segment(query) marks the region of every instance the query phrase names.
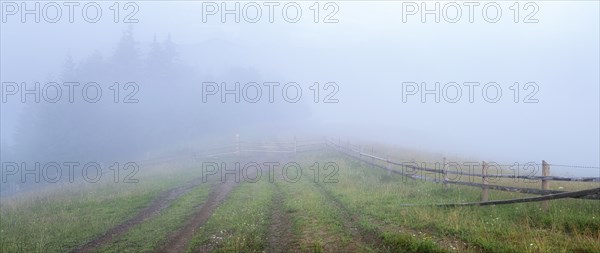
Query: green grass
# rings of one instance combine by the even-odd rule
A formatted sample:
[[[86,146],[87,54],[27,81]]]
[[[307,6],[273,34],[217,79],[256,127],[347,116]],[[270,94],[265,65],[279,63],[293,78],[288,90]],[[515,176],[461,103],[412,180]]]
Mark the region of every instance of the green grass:
[[[314,171],[310,171],[302,180],[296,183],[282,183],[282,188],[285,193],[285,210],[293,220],[293,230],[299,241],[300,249],[304,251],[318,251],[333,252],[337,251],[356,252],[388,251],[393,252],[443,252],[444,250],[430,240],[416,237],[408,237],[403,234],[397,234],[378,230],[380,224],[373,223],[364,215],[363,210],[375,207],[379,201],[388,202],[392,199],[379,199],[371,189],[358,189],[362,183],[361,181],[348,182],[350,174],[362,179],[372,177],[374,173],[381,173],[381,171],[352,169],[337,161],[340,157],[333,157],[329,154],[318,154],[313,156],[309,155],[299,158],[303,168],[309,168],[316,160],[320,162],[321,167],[319,181],[314,180]],[[347,196],[351,198],[364,196],[366,201],[359,206],[353,207],[349,206],[339,198],[338,193],[331,190],[344,183],[350,183],[346,186],[356,188]],[[377,174],[379,183],[386,182],[391,185],[403,181],[400,177],[383,174]],[[323,169],[325,162],[335,161],[339,168],[336,174],[330,174],[331,170]],[[390,188],[386,190],[393,195],[397,190]],[[333,175],[326,182],[324,175]],[[394,213],[388,211],[388,215]],[[353,234],[350,230],[356,230]]]
[[[197,168],[184,166],[177,168],[152,168],[145,171],[141,170],[138,176],[139,182],[129,184],[113,182],[109,179],[91,184],[83,182],[68,184],[57,184],[39,191],[26,193],[18,198],[3,199],[0,208],[0,248],[4,252],[20,251],[25,252],[61,252],[68,251],[102,234],[109,229],[134,216],[138,210],[146,206],[161,192],[199,175]]]
[[[340,180],[338,184],[329,184],[323,185],[341,202],[362,217],[371,218],[389,238],[406,238],[405,232],[393,232],[399,228],[407,228],[413,231],[425,231],[434,236],[433,240],[451,249],[461,247],[460,243],[466,243],[486,251],[503,252],[543,252],[600,251],[600,201],[565,199],[552,201],[548,212],[540,211],[540,203],[530,203],[482,207],[441,208],[431,207],[400,207],[399,204],[414,203],[441,203],[471,201],[479,201],[480,189],[471,187],[451,186],[449,192],[444,192],[442,185],[407,179],[397,175],[389,175],[383,170],[364,165],[344,157],[337,156],[336,160],[340,166]],[[497,191],[489,191],[493,199],[505,199],[525,196],[524,195]],[[418,247],[415,251],[429,251]],[[406,240],[400,239],[405,246]],[[588,184],[589,189],[594,186]]]
[[[292,230],[297,240],[300,250],[305,251],[324,251],[329,252],[334,251],[355,250],[366,251],[369,247],[353,239],[350,233],[344,225],[344,217],[340,216],[341,210],[324,195],[321,192],[315,182],[313,175],[307,176],[295,183],[285,182],[280,183],[283,192],[284,204],[284,210],[290,217],[292,221]],[[301,167],[306,168],[311,164],[307,163]]]
[[[296,160],[302,165],[302,179],[294,183],[284,181],[276,172],[275,183],[268,182],[265,172],[262,179],[255,183],[245,182],[236,187],[202,227],[198,229],[189,244],[188,252],[208,249],[220,252],[261,252],[269,250],[269,237],[275,199],[281,198],[282,213],[288,218],[291,236],[287,241],[289,249],[316,252],[378,252],[437,252],[460,251],[513,252],[600,252],[600,200],[565,199],[550,201],[550,210],[543,212],[538,202],[495,206],[443,208],[427,206],[402,207],[401,204],[423,204],[479,201],[481,192],[480,188],[452,185],[447,192],[438,184],[410,179],[369,166],[335,152],[300,153]],[[2,252],[57,252],[68,251],[102,234],[107,230],[136,214],[139,209],[145,207],[161,192],[200,176],[199,168],[178,165],[173,169],[162,168],[142,174],[139,184],[116,184],[109,182],[68,186],[27,194],[17,199],[4,199],[0,208],[0,240]],[[181,196],[159,214],[139,224],[100,251],[105,252],[126,252],[155,251],[166,241],[169,234],[185,224],[197,206],[205,201],[209,193],[209,184],[202,185]],[[550,188],[570,190],[598,187],[598,183],[552,182]],[[506,199],[523,197],[528,195],[490,190],[490,199]],[[339,170],[328,179],[338,179],[328,183],[322,182],[331,171],[323,170],[323,165],[330,161],[338,164]],[[539,188],[539,182],[533,183],[503,180],[494,184],[511,185]],[[320,162],[319,181],[315,182],[314,162]],[[365,236],[373,240],[361,240]]]
[[[169,207],[163,210],[157,215],[142,223],[134,227],[129,231],[121,236],[112,244],[100,249],[99,252],[149,252],[158,250],[166,240],[171,233],[181,227],[194,213],[199,205],[205,202],[210,191],[210,183],[207,182],[182,195],[172,203]]]
[[[220,252],[260,252],[267,247],[266,237],[270,220],[270,206],[273,194],[273,186],[265,180],[260,180],[255,183],[243,183],[233,190],[226,201],[217,208],[211,217],[191,240],[188,251],[194,251],[208,247],[211,251]]]
[[[40,199],[16,206],[3,206],[0,229],[0,234],[2,238],[2,248],[4,252],[58,252],[67,251],[125,220],[135,214],[137,209],[141,208],[151,201],[156,191],[135,192],[131,191],[117,194],[107,189],[101,189],[78,196],[61,199]],[[106,197],[112,193],[116,196]]]

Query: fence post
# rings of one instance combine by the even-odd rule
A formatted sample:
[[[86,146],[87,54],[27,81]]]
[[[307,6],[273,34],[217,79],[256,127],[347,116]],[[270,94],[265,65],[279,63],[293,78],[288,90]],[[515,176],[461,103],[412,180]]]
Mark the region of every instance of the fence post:
[[[444,190],[447,191],[448,189],[448,182],[447,184],[448,179],[447,168],[446,157],[443,157],[443,162],[442,166],[443,174],[444,177],[443,182]]]
[[[487,173],[488,165],[484,160],[482,163],[482,182],[483,184],[482,188],[481,201],[483,202],[488,201],[488,190],[487,186],[488,184]]]
[[[386,161],[387,175],[390,176],[391,176],[391,166],[390,162],[389,155],[386,156]]]
[[[375,163],[374,152],[374,148],[372,145],[371,152],[371,159],[372,167],[375,168]]]
[[[294,138],[294,153],[297,154],[297,139],[295,135]]]
[[[239,136],[240,137],[239,133],[236,133],[236,154],[239,155],[240,153],[240,140]]]
[[[363,150],[362,145],[357,146],[359,147],[359,149],[358,158],[360,162],[360,166],[363,167],[364,165],[362,158],[362,156]]]
[[[547,177],[550,176],[550,167],[548,163],[544,160],[542,160],[542,175],[543,177]],[[541,184],[542,190],[548,190],[549,188],[549,180],[542,179],[542,186]],[[550,201],[546,200],[541,203],[542,210],[547,211],[549,207],[549,202]]]

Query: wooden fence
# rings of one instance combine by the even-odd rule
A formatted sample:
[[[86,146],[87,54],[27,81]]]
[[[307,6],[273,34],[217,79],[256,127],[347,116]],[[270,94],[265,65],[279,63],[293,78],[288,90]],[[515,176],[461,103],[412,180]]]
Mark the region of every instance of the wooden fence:
[[[567,197],[572,198],[595,199],[600,200],[600,192],[593,189],[589,192],[583,191],[578,194],[569,194],[565,191],[549,190],[550,181],[594,182],[600,182],[600,177],[559,177],[550,175],[550,164],[542,160],[542,176],[532,176],[497,174],[488,174],[489,164],[485,161],[481,163],[482,173],[470,173],[462,171],[452,171],[448,170],[448,164],[445,158],[443,158],[442,169],[434,169],[416,165],[416,162],[398,162],[389,159],[389,156],[383,157],[375,155],[372,148],[370,153],[363,152],[363,148],[351,145],[351,144],[342,145],[339,140],[337,144],[333,139],[326,139],[327,145],[346,155],[357,159],[372,166],[386,170],[390,173],[400,174],[409,178],[444,184],[444,189],[448,189],[448,184],[454,184],[481,188],[481,202],[476,202],[480,204],[489,202],[489,189],[496,190],[529,194],[542,195],[553,195],[547,198],[528,198],[529,201],[542,201],[542,209],[548,210],[548,200]],[[537,180],[541,182],[540,189],[520,187],[496,185],[489,183],[490,178],[507,178]],[[481,178],[481,183],[458,181],[449,180],[448,175],[451,174],[462,175]],[[440,179],[417,175],[406,171],[409,168],[412,172],[419,171],[441,174]],[[403,170],[393,170],[392,165],[400,166]],[[455,206],[460,204],[444,204],[447,206]],[[506,203],[520,203],[513,200]],[[377,164],[376,161],[382,162],[386,165]],[[505,203],[496,201],[499,204]]]

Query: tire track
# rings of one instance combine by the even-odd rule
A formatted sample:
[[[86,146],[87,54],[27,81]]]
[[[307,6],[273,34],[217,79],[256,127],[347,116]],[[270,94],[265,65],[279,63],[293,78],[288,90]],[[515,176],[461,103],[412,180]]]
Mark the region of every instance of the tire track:
[[[175,252],[183,252],[186,250],[189,243],[197,231],[211,216],[219,205],[221,203],[226,199],[229,194],[239,183],[234,180],[224,180],[226,181],[215,184],[206,202],[198,206],[198,210],[193,216],[183,227],[169,235],[166,243],[158,252],[172,253]],[[202,249],[201,247],[200,252],[209,251],[211,249]]]
[[[340,214],[343,220],[344,227],[350,230],[353,237],[358,238],[366,245],[372,246],[375,251],[382,252],[396,252],[396,246],[392,245],[385,241],[382,235],[384,231],[391,232],[386,227],[378,221],[367,217],[370,223],[373,223],[373,228],[367,228],[358,224],[358,223],[361,218],[359,214],[353,212],[329,191],[320,184],[316,184],[322,194],[337,208],[341,211]],[[455,237],[439,237],[432,231],[419,231],[414,229],[403,227],[399,228],[395,227],[394,232],[401,231],[404,233],[411,233],[414,235],[426,235],[425,232],[429,234],[437,237],[436,242],[439,243],[442,248],[452,248],[451,246],[460,251],[477,252],[481,252],[480,248],[463,241],[459,238]]]
[[[121,235],[126,233],[134,226],[141,223],[150,218],[155,216],[168,207],[176,199],[182,195],[190,191],[202,183],[202,178],[200,177],[188,182],[183,185],[163,192],[150,203],[147,207],[143,208],[133,217],[108,230],[102,235],[71,251],[72,253],[89,252],[94,252],[104,246],[109,244]]]
[[[344,229],[349,232],[352,237],[356,239],[355,242],[359,242],[365,246],[369,246],[380,252],[386,252],[390,251],[384,240],[380,235],[380,231],[376,229],[367,229],[360,225],[358,223],[360,219],[359,215],[355,214],[336,198],[329,190],[325,189],[322,185],[317,183],[316,187],[319,191],[336,210],[339,210],[339,215],[341,219]]]
[[[284,209],[284,194],[279,185],[274,183],[275,191],[272,204],[271,223],[269,227],[268,238],[267,236],[268,247],[267,252],[271,253],[290,252],[299,252],[300,250],[295,240],[292,231],[291,219],[286,213]]]

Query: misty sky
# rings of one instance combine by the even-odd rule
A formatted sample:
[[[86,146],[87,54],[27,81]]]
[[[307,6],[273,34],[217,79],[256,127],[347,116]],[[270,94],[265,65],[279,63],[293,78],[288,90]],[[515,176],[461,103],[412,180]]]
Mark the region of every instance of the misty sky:
[[[512,162],[540,162],[543,158],[551,163],[598,166],[600,149],[599,120],[600,70],[599,3],[592,1],[537,2],[539,9],[535,16],[539,23],[514,23],[509,2],[499,2],[503,11],[501,20],[496,23],[485,22],[481,16],[481,6],[476,10],[474,23],[468,22],[464,7],[462,19],[458,23],[432,22],[433,16],[428,16],[428,22],[422,23],[419,15],[409,16],[407,22],[402,22],[402,2],[380,1],[338,2],[337,23],[314,23],[310,7],[314,2],[299,2],[303,9],[302,19],[297,23],[285,22],[277,11],[274,23],[269,23],[265,12],[260,22],[220,22],[220,16],[209,16],[206,23],[202,22],[202,3],[189,1],[138,2],[137,24],[113,23],[110,14],[110,2],[99,2],[105,15],[100,22],[93,24],[85,22],[76,14],[74,23],[20,23],[17,16],[9,16],[7,22],[1,24],[1,78],[3,82],[45,82],[58,74],[67,55],[71,54],[76,62],[98,51],[110,56],[123,32],[131,25],[141,50],[147,50],[155,34],[162,42],[169,34],[180,52],[180,59],[203,76],[220,76],[230,68],[256,69],[262,80],[300,83],[309,98],[308,88],[314,82],[339,84],[338,103],[329,104],[309,102],[310,114],[298,116],[303,123],[294,125],[292,132],[298,135],[327,136],[374,141],[436,152]],[[427,83],[432,88],[435,82],[446,83],[480,82],[473,103],[469,103],[465,88],[461,99],[456,103],[445,102],[435,103],[432,95],[422,104],[419,95],[410,96],[406,102],[402,101],[403,82]],[[1,105],[1,141],[11,144],[20,141],[12,138],[24,105],[14,100]],[[521,90],[519,103],[514,102],[510,88],[516,81],[523,85],[533,81],[540,87],[534,97],[539,103],[522,103],[523,98],[528,92]],[[502,89],[502,97],[498,103],[485,102],[481,94],[481,86],[490,82],[498,83]],[[329,12],[321,10],[321,19]],[[529,12],[521,10],[521,19]],[[243,83],[254,80],[239,80]]]

